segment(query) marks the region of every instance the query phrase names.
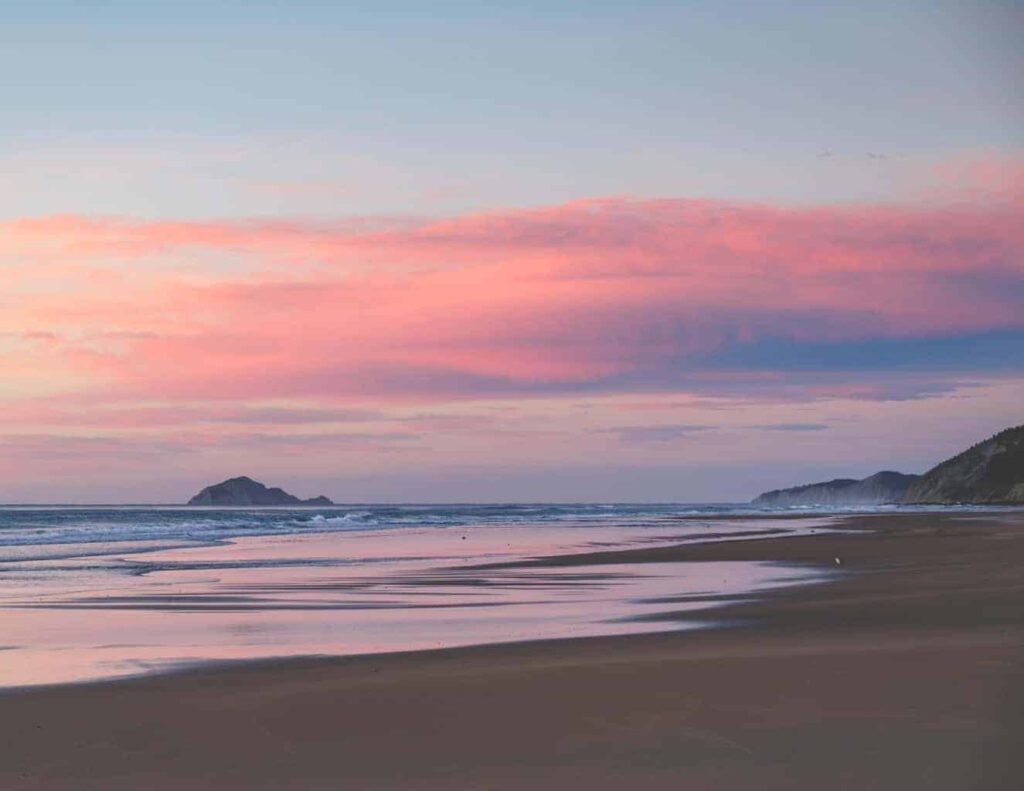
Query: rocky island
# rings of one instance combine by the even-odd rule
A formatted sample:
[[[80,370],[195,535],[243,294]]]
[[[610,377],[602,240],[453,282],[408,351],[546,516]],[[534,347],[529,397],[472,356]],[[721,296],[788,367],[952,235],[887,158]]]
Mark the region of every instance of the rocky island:
[[[897,504],[1024,504],[1024,425],[1005,430],[934,467],[923,475],[910,475],[888,471],[883,471],[862,480],[840,479],[766,492],[751,501],[756,505],[785,506],[805,505],[810,506]]]
[[[320,496],[303,500],[277,487],[269,488],[263,484],[245,476],[229,479],[217,484],[206,487],[188,501],[188,505],[193,506],[330,506],[335,504],[325,496]]]

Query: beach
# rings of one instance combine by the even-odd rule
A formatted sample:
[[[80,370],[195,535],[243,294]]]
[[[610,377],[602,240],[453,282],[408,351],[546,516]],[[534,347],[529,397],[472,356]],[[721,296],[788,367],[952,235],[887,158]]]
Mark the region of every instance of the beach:
[[[765,562],[835,572],[817,584],[777,588],[684,617],[705,619],[712,628],[347,657],[257,661],[114,681],[2,691],[0,786],[6,789],[303,789],[598,788],[1017,789],[1024,779],[1024,576],[1024,513],[995,512],[854,515],[838,523],[841,532],[581,553],[513,562],[525,566],[592,568],[625,563]],[[650,617],[672,619],[671,601],[662,613]]]

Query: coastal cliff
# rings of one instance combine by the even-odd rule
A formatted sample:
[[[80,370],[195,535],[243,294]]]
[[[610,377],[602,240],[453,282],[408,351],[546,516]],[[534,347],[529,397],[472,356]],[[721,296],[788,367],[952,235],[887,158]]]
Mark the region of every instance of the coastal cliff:
[[[1001,504],[1024,504],[1024,425],[1007,429],[932,468],[909,488],[904,498],[906,503],[937,504],[968,503]]]
[[[276,487],[271,488],[242,475],[205,488],[189,500],[188,505],[197,506],[329,506],[334,504],[331,500],[323,496],[303,500]]]
[[[819,505],[864,505],[896,503],[902,501],[906,493],[919,477],[891,471],[882,471],[864,479],[839,479],[766,492],[751,501],[756,505],[782,506]]]

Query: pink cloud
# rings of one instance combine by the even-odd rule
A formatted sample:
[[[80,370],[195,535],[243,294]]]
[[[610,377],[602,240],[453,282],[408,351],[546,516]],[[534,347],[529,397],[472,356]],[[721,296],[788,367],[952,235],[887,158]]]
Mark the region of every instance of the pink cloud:
[[[947,202],[975,205],[984,204],[1024,204],[1024,158],[993,151],[979,151],[959,156],[932,166],[927,175],[924,195]]]
[[[0,331],[18,332],[10,363],[20,370],[44,353],[89,390],[128,398],[213,398],[314,397],[338,400],[421,401],[532,392],[709,388],[786,379],[767,358],[740,371],[722,371],[715,355],[770,339],[809,344],[919,339],[1024,331],[1024,203],[1016,199],[975,205],[791,207],[681,199],[649,200],[604,199],[419,222],[318,224],[295,221],[172,222],[72,217],[31,218],[0,224],[0,254],[9,257],[20,290]],[[169,253],[231,257],[244,267],[153,267],[152,259]],[[915,362],[927,368],[929,350]],[[38,285],[49,273],[58,283]]]

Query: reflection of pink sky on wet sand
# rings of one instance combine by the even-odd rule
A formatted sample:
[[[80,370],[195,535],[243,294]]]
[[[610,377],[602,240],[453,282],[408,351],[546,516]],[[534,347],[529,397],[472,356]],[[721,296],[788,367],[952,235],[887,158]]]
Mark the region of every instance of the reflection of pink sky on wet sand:
[[[680,539],[663,531],[639,537],[624,527],[586,529],[474,527],[442,530],[410,529],[242,539],[223,545],[182,548],[122,556],[115,562],[154,569],[141,576],[110,573],[72,581],[65,575],[27,595],[25,586],[5,587],[0,622],[6,650],[0,651],[0,681],[11,686],[124,676],[198,662],[308,655],[348,655],[536,639],[636,633],[696,626],[682,621],[650,621],[643,618],[664,611],[680,612],[707,608],[715,603],[685,599],[708,594],[739,596],[778,585],[810,581],[817,576],[807,571],[755,563],[660,563],[542,568],[472,569],[473,564],[601,548],[674,543]],[[750,530],[750,521],[731,529]],[[819,527],[803,521],[800,530]]]

